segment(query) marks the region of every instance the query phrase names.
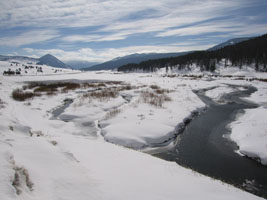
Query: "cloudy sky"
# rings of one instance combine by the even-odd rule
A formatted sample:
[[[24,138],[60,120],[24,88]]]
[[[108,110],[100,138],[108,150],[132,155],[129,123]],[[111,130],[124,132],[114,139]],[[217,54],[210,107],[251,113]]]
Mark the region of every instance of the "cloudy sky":
[[[136,53],[161,52],[176,52],[205,49],[231,38],[247,36],[255,36],[267,33],[267,0],[143,0],[27,0],[0,0],[0,55],[23,55],[39,57],[47,53],[51,53],[64,61],[71,60],[83,60],[95,62],[102,62],[120,56]]]

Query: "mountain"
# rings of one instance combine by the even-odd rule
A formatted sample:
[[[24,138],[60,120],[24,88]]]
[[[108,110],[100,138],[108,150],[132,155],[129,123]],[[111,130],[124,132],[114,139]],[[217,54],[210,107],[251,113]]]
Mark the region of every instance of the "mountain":
[[[24,56],[10,56],[0,55],[0,61],[4,61],[15,60],[19,61],[34,62],[38,62],[38,59],[37,58],[33,58]]]
[[[70,68],[70,67],[52,55],[51,54],[47,54],[38,59],[40,61],[36,64],[41,65],[48,65],[53,67],[62,68]]]
[[[255,37],[236,44],[226,46],[217,50],[212,51],[208,50],[204,51],[197,51],[180,56],[169,58],[165,58],[153,60],[145,61],[138,64],[129,64],[119,67],[117,71],[135,71],[139,70],[146,71],[155,71],[160,68],[166,68],[166,72],[170,68],[179,70],[184,69],[190,69],[193,64],[197,66],[203,71],[214,71],[219,63],[222,64],[222,61],[225,67],[230,66],[237,67],[241,67],[244,65],[249,65],[253,67],[258,71],[267,71],[267,34],[266,34],[259,37]]]
[[[163,58],[169,57],[173,57],[187,54],[189,52],[182,52],[180,53],[158,53],[140,54],[133,54],[122,57],[118,57],[112,60],[99,64],[93,66],[88,68],[83,69],[86,70],[108,70],[118,68],[121,66],[131,63],[135,63],[137,64],[144,61],[149,60]]]
[[[241,42],[254,38],[252,37],[243,37],[241,38],[234,38],[227,41],[223,43],[217,45],[213,47],[208,49],[210,51],[212,51],[220,49],[226,46],[228,46],[240,43]]]
[[[91,62],[79,60],[73,60],[71,61],[66,61],[65,64],[66,64],[72,68],[73,69],[81,69],[88,68],[95,65],[100,64],[96,62]]]

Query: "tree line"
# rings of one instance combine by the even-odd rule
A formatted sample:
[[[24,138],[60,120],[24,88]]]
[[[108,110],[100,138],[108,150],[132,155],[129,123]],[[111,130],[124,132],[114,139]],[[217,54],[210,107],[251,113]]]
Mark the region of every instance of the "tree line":
[[[258,37],[232,45],[224,47],[220,49],[212,51],[207,50],[205,51],[197,51],[180,56],[174,57],[151,60],[145,61],[138,64],[129,64],[119,67],[117,71],[143,71],[152,72],[158,69],[162,68],[166,68],[166,70],[176,68],[180,70],[189,68],[195,63],[203,71],[214,71],[219,62],[225,61],[224,62],[225,67],[231,66],[240,67],[240,68],[244,65],[249,65],[254,67],[258,71],[262,71],[267,72],[267,34]]]

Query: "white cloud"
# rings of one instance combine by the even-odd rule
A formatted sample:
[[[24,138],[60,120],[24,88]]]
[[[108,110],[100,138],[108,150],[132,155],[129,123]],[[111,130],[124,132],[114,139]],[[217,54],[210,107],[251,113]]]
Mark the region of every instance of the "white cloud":
[[[165,45],[161,46],[134,46],[119,48],[108,48],[96,50],[89,48],[84,48],[74,51],[65,51],[61,49],[50,49],[48,50],[44,49],[40,49],[24,48],[26,55],[34,57],[39,57],[49,53],[55,56],[64,61],[75,60],[81,60],[93,62],[102,62],[110,60],[116,57],[120,57],[136,53],[160,53],[177,52],[181,52],[195,50],[203,50],[208,48],[214,46],[214,44],[204,45],[199,44],[191,42],[193,43],[177,43],[169,46]]]
[[[13,36],[0,37],[0,46],[4,46],[17,47],[24,45],[36,43],[38,43],[53,39],[57,37],[59,37],[59,33],[55,30],[34,30],[26,32],[25,32],[19,35]]]
[[[61,40],[65,42],[72,42],[70,43],[79,42],[83,42],[102,41],[109,41],[122,40],[126,38],[128,34],[127,33],[119,32],[121,33],[109,34],[105,35],[101,34],[98,35],[94,34],[90,35],[73,35],[62,37]]]
[[[9,0],[7,1],[0,1],[0,29],[11,28],[23,27],[32,28],[32,30],[15,36],[0,36],[0,45],[17,47],[57,39],[54,49],[49,50],[37,49],[25,49],[28,54],[40,56],[46,53],[50,53],[54,54],[63,60],[76,59],[95,61],[104,61],[116,57],[138,52],[175,52],[199,49],[204,49],[210,46],[201,44],[201,40],[195,43],[181,43],[161,46],[157,45],[149,45],[126,47],[115,49],[111,48],[95,49],[86,48],[75,51],[60,50],[72,45],[73,49],[79,48],[79,43],[125,40],[133,34],[149,33],[151,37],[186,36],[193,36],[215,32],[221,32],[232,36],[251,35],[260,33],[267,31],[264,24],[248,23],[256,19],[255,16],[250,16],[246,19],[241,19],[237,16],[232,18],[227,21],[211,19],[225,17],[233,13],[237,10],[264,2],[261,0],[192,0],[137,0],[133,1],[125,0],[25,0]],[[129,40],[125,43],[120,44],[134,45],[134,41]],[[75,32],[79,29],[72,29],[74,27],[85,31],[80,33]],[[91,26],[96,26],[99,28],[94,28],[86,29]],[[66,32],[59,28],[68,28]]]
[[[252,35],[261,34],[267,31],[267,26],[263,25],[255,24],[250,24],[250,25],[243,23],[240,22],[238,23],[234,21],[229,20],[227,21],[219,21],[201,24],[183,28],[179,28],[170,30],[166,30],[156,34],[156,36],[160,37],[175,36],[189,36],[205,34],[212,33],[220,33],[218,32],[225,33],[229,33],[233,36],[239,35],[240,36]]]
[[[37,1],[33,0],[11,0],[0,2],[0,27],[11,27],[22,26],[45,27],[55,28],[64,27],[76,27],[105,26],[99,31],[112,32],[109,40],[116,39],[123,39],[130,34],[163,31],[172,28],[217,17],[224,16],[226,12],[252,4],[250,0],[201,0],[203,1],[195,0],[145,0],[147,1],[139,0],[132,1],[124,0],[111,0],[107,1],[97,0],[41,0]],[[135,18],[128,17],[145,10],[153,10],[154,15],[146,15]],[[99,41],[99,38],[93,36],[87,40]],[[71,35],[64,39],[71,40]]]

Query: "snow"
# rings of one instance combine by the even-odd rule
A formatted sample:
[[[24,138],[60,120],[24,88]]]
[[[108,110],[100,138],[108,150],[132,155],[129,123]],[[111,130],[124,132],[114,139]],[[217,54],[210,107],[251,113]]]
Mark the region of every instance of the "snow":
[[[68,69],[57,68],[45,65],[37,65],[36,63],[30,62],[33,64],[28,64],[29,62],[28,60],[23,61],[15,60],[11,60],[8,62],[4,61],[0,61],[0,72],[2,75],[4,71],[8,71],[8,69],[15,71],[20,69],[21,75],[26,75],[30,76],[37,75],[43,75],[41,76],[48,75],[62,74],[71,73],[76,73],[80,71],[76,70]],[[40,68],[41,67],[43,72],[38,72],[37,68],[36,67]],[[25,65],[26,66],[30,68],[25,68]],[[18,64],[13,63],[11,62],[15,62]],[[30,67],[28,66],[32,66],[33,67]]]
[[[259,107],[255,109],[246,109],[244,115],[237,118],[237,121],[231,124],[232,130],[231,139],[235,141],[238,144],[240,153],[249,157],[257,159],[264,165],[267,165],[267,112],[266,108]]]
[[[234,89],[228,86],[220,86],[218,87],[217,87],[213,89],[211,89],[205,92],[205,95],[209,97],[217,102],[221,102],[220,101],[223,96],[224,95],[228,93],[230,93],[234,91]]]
[[[253,86],[257,88],[257,91],[253,93],[250,97],[244,98],[246,100],[256,103],[260,107],[253,109],[248,109],[240,116],[236,120],[236,122],[232,123],[230,126],[232,129],[231,139],[237,143],[239,147],[239,153],[240,153],[249,157],[256,159],[264,165],[267,165],[267,86],[265,82],[255,81],[257,82],[253,82]]]
[[[172,101],[164,103],[163,108],[143,103],[136,100],[124,107],[118,115],[110,119],[102,121],[106,125],[103,129],[104,138],[109,141],[121,145],[138,149],[147,146],[151,146],[151,144],[160,144],[172,137],[173,137],[175,128],[178,124],[180,124],[195,111],[202,109],[205,105],[192,91],[188,86],[180,87],[179,92],[172,92],[167,95],[172,99]]]
[[[244,83],[244,81],[220,80],[208,82],[204,80],[192,80],[188,78],[169,78],[154,74],[119,74],[111,72],[91,72],[81,73],[69,71],[56,75],[48,66],[43,66],[45,73],[17,76],[0,76],[0,97],[3,104],[0,110],[0,199],[42,200],[47,199],[75,199],[79,200],[88,199],[202,199],[262,199],[258,197],[234,187],[184,168],[174,163],[165,161],[147,154],[109,143],[106,140],[117,144],[139,148],[161,142],[173,135],[176,126],[182,123],[194,111],[204,108],[204,104],[191,90],[218,86],[226,82]],[[80,90],[49,96],[45,95],[21,102],[15,101],[11,98],[12,91],[25,85],[25,81],[70,80],[96,80],[123,81],[140,87],[125,91],[121,91],[118,97],[102,101],[81,98],[84,91]],[[171,90],[167,95],[173,100],[164,102],[161,108],[140,101],[140,90],[149,90],[151,85],[159,85],[161,88]],[[61,106],[66,98],[70,98],[75,101],[56,119],[52,119],[52,111]],[[27,169],[28,177],[19,171],[19,184],[16,188],[22,191],[17,195],[14,183],[15,171],[19,169]],[[122,111],[108,119],[107,113],[115,108]],[[74,117],[68,123],[60,120],[62,116]],[[5,70],[8,63],[0,62],[1,70]],[[33,183],[32,190],[27,184],[27,180]],[[130,102],[124,99],[125,94],[129,96]]]

